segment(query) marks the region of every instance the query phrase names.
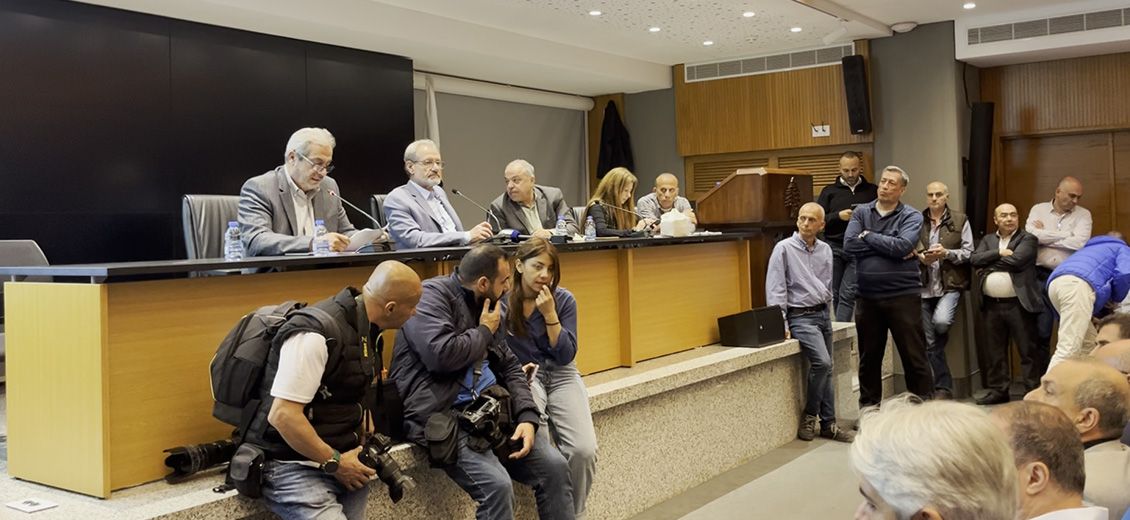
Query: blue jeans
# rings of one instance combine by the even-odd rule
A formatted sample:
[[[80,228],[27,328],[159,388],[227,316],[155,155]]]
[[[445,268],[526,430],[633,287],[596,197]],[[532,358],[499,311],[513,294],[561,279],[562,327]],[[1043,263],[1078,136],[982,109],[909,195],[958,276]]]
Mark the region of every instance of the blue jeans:
[[[543,416],[541,430],[546,430],[568,463],[576,518],[584,518],[586,501],[592,485],[596,468],[597,452],[597,442],[586,388],[574,363],[559,365],[548,359],[541,363],[536,377],[530,386],[535,401]]]
[[[790,314],[787,319],[791,336],[799,341],[802,351],[810,363],[807,385],[807,395],[804,414],[819,417],[823,426],[827,426],[835,422],[832,345],[832,329],[828,311],[824,311],[799,314]]]
[[[512,520],[514,516],[513,508],[514,498],[512,479],[531,486],[534,491],[540,520],[575,519],[568,464],[562,454],[552,445],[544,429],[539,428],[534,446],[526,457],[518,460],[508,460],[504,463],[492,452],[480,453],[470,449],[466,442],[466,433],[461,428],[458,432],[458,459],[455,465],[445,468],[445,472],[478,503],[476,520]]]
[[[923,298],[922,303],[923,322],[926,342],[926,354],[934,376],[935,389],[943,389],[953,392],[953,380],[947,363],[945,351],[948,341],[950,328],[953,324],[961,293],[957,291],[944,292],[941,297]]]
[[[854,318],[855,303],[857,287],[856,262],[853,256],[841,251],[834,251],[833,278],[833,291],[835,310],[835,321],[844,322],[852,322]]]
[[[334,476],[325,474],[320,469],[300,464],[268,462],[264,470],[263,498],[268,508],[284,520],[336,520],[340,519],[357,520],[365,518],[366,503],[370,485],[368,484],[355,491],[348,491]]]

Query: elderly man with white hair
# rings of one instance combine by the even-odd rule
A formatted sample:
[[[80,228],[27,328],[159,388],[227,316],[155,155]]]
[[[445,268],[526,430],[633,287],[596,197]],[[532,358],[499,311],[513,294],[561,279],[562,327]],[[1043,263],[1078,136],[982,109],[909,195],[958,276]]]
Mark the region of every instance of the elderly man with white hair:
[[[347,217],[340,198],[330,193],[338,193],[337,182],[328,175],[333,171],[332,161],[336,140],[328,130],[321,128],[302,128],[291,135],[284,152],[284,163],[273,170],[247,180],[241,190],[238,215],[242,241],[248,256],[265,256],[299,252],[310,252],[313,248],[315,221],[322,220],[328,232],[326,238],[332,251],[344,251],[349,244],[349,237],[357,231]]]
[[[1005,435],[990,419],[985,411],[969,405],[950,401],[933,401],[915,405],[913,395],[885,402],[881,409],[872,408],[864,412],[859,433],[851,447],[851,464],[860,481],[860,491],[864,498],[855,515],[855,519],[924,520],[1014,520],[1018,505],[1017,474],[1011,449]]]
[[[548,238],[559,220],[564,220],[569,235],[577,234],[578,228],[571,208],[565,200],[562,190],[558,188],[536,184],[535,170],[533,165],[524,159],[516,159],[507,164],[504,170],[505,192],[497,197],[490,205],[490,214],[486,216],[488,223],[495,223],[505,229],[517,230],[520,234]]]

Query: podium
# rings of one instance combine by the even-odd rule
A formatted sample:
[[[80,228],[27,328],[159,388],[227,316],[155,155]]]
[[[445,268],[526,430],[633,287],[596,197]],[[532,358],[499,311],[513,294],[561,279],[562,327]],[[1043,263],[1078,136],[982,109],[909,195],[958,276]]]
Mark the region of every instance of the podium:
[[[705,194],[698,198],[696,213],[699,225],[708,229],[718,229],[752,231],[754,235],[749,244],[750,284],[750,300],[755,308],[765,305],[765,280],[769,257],[775,244],[779,239],[790,236],[796,228],[796,213],[802,204],[813,201],[813,189],[812,174],[801,170],[758,167],[738,169]]]

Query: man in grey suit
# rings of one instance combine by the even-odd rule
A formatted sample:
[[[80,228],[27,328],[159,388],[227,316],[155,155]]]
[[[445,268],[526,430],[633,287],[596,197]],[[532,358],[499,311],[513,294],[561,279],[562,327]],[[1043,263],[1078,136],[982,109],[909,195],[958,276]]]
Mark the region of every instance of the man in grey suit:
[[[578,232],[577,225],[570,206],[565,202],[562,191],[554,187],[536,185],[533,165],[522,159],[516,159],[508,164],[504,171],[506,192],[495,199],[490,206],[490,211],[504,228],[517,230],[520,234],[548,238],[556,226],[558,219],[564,219],[570,236]],[[488,223],[492,220],[492,215],[488,215]]]
[[[443,189],[439,185],[443,179],[443,162],[437,144],[427,139],[412,142],[405,150],[404,161],[409,180],[405,185],[395,188],[385,199],[384,206],[389,231],[397,250],[449,246],[462,246],[481,242],[493,236],[490,225],[485,221],[478,224],[468,231],[464,231],[461,221]]]
[[[1027,365],[1026,389],[1035,388],[1047,365],[1047,358],[1039,354],[1035,335],[1036,317],[1044,308],[1041,286],[1036,281],[1035,261],[1038,244],[1036,237],[1019,227],[1019,215],[1014,205],[1005,203],[994,209],[994,220],[997,226],[997,233],[985,234],[969,259],[976,271],[973,287],[975,299],[979,297],[982,316],[986,329],[986,342],[978,351],[983,383],[988,392],[976,401],[980,405],[997,404],[1008,401],[1011,381],[1007,362],[1010,339],[1016,342],[1022,359],[1022,365]]]
[[[283,165],[246,181],[241,190],[238,214],[242,239],[247,256],[266,256],[311,251],[316,220],[323,220],[328,233],[327,237],[331,251],[344,251],[349,243],[349,237],[357,231],[347,217],[341,201],[329,192],[339,193],[336,181],[328,176],[334,167],[331,163],[336,142],[332,134],[324,128],[303,128],[293,133],[286,146]]]

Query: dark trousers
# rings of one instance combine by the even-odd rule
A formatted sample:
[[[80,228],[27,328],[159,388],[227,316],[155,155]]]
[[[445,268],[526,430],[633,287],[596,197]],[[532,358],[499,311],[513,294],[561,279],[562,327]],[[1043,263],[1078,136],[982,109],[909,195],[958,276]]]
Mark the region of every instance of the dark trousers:
[[[1016,298],[998,299],[984,297],[982,312],[986,330],[986,344],[978,348],[978,361],[981,368],[982,384],[987,390],[1008,394],[1011,383],[1010,368],[1008,361],[1008,355],[1011,340],[1016,342],[1021,357],[1022,370],[1025,370],[1024,382],[1026,391],[1035,388],[1046,370],[1048,363],[1047,351],[1039,348],[1036,336],[1037,314],[1026,311]]]
[[[1039,286],[1039,293],[1044,303],[1044,311],[1039,313],[1034,314],[1035,320],[1035,325],[1033,341],[1034,348],[1044,353],[1045,356],[1050,355],[1051,349],[1050,341],[1055,325],[1056,320],[1054,308],[1048,295],[1047,286],[1047,282],[1053,270],[1042,267],[1036,266],[1036,279]]]
[[[833,248],[833,283],[832,288],[834,300],[835,321],[848,322],[852,321],[853,317],[857,286],[856,264],[853,257],[839,249]]]
[[[855,320],[858,335],[859,357],[860,407],[878,405],[882,399],[882,365],[889,331],[903,363],[907,390],[923,398],[929,398],[934,390],[933,375],[926,356],[926,345],[920,296],[918,293],[891,297],[872,298],[860,297],[856,299]]]

